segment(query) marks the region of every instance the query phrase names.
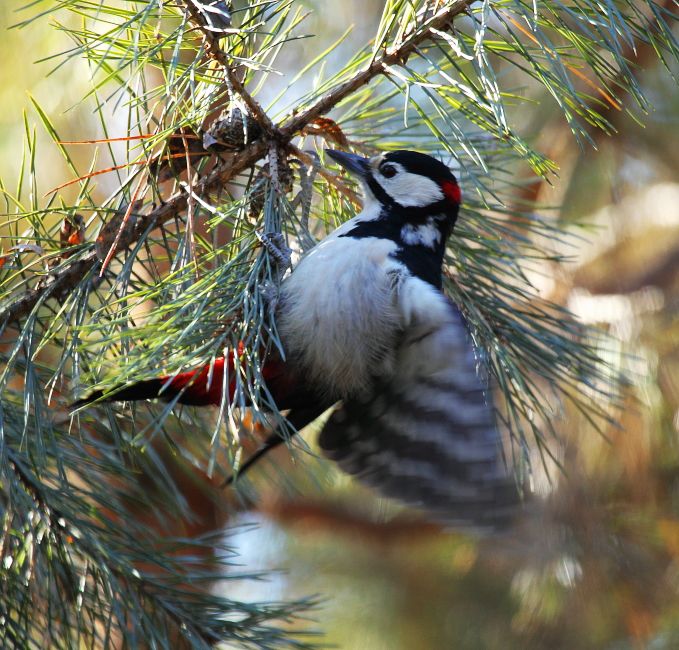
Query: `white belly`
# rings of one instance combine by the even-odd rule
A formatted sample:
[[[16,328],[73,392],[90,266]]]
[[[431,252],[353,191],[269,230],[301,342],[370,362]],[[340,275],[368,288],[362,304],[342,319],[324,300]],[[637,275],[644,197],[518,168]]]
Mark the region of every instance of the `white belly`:
[[[287,359],[298,365],[313,385],[318,387],[320,392],[338,398],[357,394],[366,388],[372,375],[385,373],[393,360],[393,351],[400,321],[396,302],[397,298],[394,275],[389,273],[396,266],[388,255],[397,248],[394,242],[372,238],[358,239],[330,235],[303,258],[291,274],[282,284],[277,324]]]

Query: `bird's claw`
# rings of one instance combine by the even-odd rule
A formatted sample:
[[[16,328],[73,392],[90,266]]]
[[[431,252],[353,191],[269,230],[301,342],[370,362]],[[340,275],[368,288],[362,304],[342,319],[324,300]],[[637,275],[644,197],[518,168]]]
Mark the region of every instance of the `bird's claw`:
[[[292,249],[287,246],[283,234],[277,232],[263,233],[257,232],[256,234],[259,241],[275,262],[281,276],[291,265]]]

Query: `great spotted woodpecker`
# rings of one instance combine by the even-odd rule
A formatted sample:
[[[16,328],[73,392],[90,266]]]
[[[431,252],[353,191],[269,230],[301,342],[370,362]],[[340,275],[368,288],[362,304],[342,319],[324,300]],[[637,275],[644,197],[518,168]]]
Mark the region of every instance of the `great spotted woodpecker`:
[[[421,508],[449,523],[476,528],[495,528],[507,522],[516,510],[517,490],[504,465],[490,396],[477,372],[477,359],[465,322],[457,307],[442,294],[442,264],[447,239],[457,219],[461,196],[457,180],[447,166],[426,154],[402,150],[368,158],[329,149],[327,154],[360,180],[364,195],[364,209],[311,249],[281,283],[275,316],[286,360],[272,352],[265,361],[263,374],[273,398],[295,429],[300,429],[334,406],[319,436],[322,451],[344,470],[383,494]],[[198,405],[221,404],[225,369],[233,378],[234,358],[219,359],[210,367],[122,387],[105,396],[99,391],[80,401],[78,406],[97,400],[176,399],[179,403]],[[269,449],[283,440],[277,433],[240,469],[241,473]]]

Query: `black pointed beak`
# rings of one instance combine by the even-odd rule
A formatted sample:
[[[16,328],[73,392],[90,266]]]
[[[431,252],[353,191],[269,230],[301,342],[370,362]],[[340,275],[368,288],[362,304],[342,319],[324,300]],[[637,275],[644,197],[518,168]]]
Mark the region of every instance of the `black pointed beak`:
[[[337,150],[325,149],[326,154],[350,172],[362,178],[366,176],[369,170],[369,159],[358,155]]]

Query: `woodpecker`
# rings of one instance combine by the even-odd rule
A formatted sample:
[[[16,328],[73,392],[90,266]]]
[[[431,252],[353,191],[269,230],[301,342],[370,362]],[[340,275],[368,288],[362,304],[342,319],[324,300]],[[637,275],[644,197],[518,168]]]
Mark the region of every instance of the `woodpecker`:
[[[462,196],[456,178],[445,164],[426,154],[401,149],[369,158],[331,149],[326,154],[357,178],[364,194],[364,209],[308,251],[281,283],[274,314],[285,357],[273,351],[264,361],[263,377],[280,410],[288,410],[287,418],[297,431],[333,407],[317,441],[324,454],[380,494],[422,509],[446,524],[489,531],[506,525],[515,515],[519,492],[505,467],[490,394],[477,371],[478,358],[462,313],[442,292],[442,264],[447,241],[458,216]],[[224,371],[232,378],[237,356],[217,359],[213,366],[117,388],[108,394],[98,391],[75,404],[81,406],[100,399],[111,401],[159,398],[197,406],[222,403]],[[240,474],[284,438],[276,433],[241,467]],[[235,387],[232,381],[227,398],[231,398]]]

